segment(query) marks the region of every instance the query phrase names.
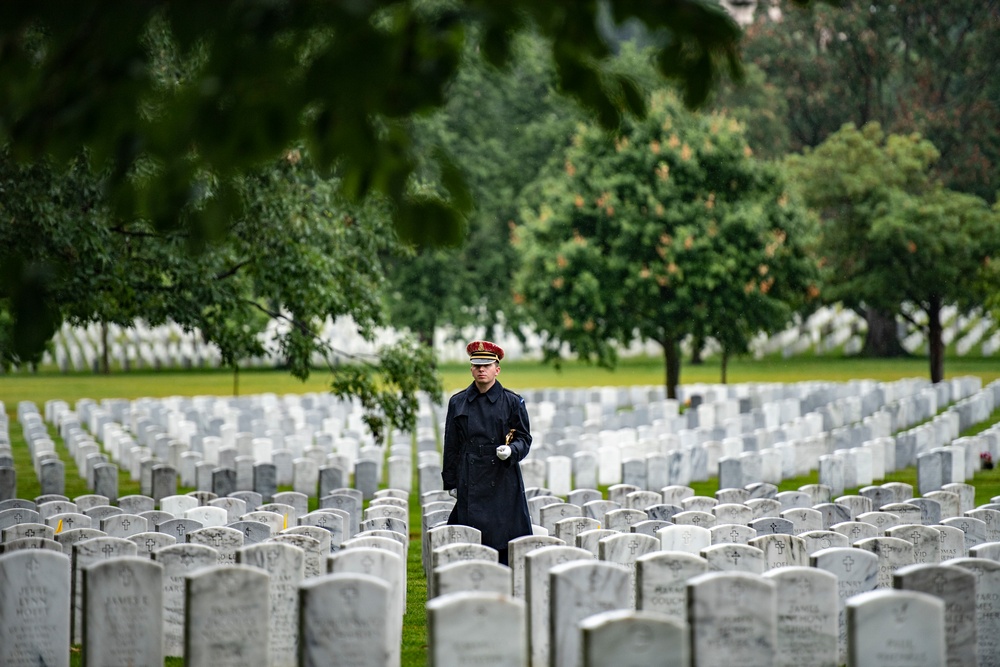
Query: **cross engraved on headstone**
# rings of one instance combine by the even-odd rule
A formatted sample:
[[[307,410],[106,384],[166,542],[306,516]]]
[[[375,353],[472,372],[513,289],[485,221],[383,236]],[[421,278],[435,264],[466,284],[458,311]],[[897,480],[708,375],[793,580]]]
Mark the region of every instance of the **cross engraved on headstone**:
[[[877,526],[882,527],[886,520],[884,516],[877,516],[875,520]]]
[[[364,570],[365,574],[370,574],[372,570],[373,564],[374,566],[374,561],[371,557],[366,555],[361,562],[362,566]]]
[[[176,532],[179,536],[183,536],[185,532],[185,526],[182,524],[178,524],[176,527]]]
[[[669,569],[676,575],[678,571],[683,567],[679,562],[675,561],[671,561],[668,565]]]
[[[778,528],[777,524],[774,522],[773,521],[770,525],[771,530],[776,533]]]
[[[633,515],[629,514],[626,514],[625,519],[625,521],[627,525],[631,525],[633,519]]]
[[[245,537],[249,538],[251,533],[251,530],[248,525],[244,530],[244,533]]]
[[[129,530],[128,529],[131,524],[131,522],[127,519],[126,519],[122,521],[122,526],[125,530]]]
[[[213,539],[216,547],[221,547],[222,543],[222,536],[220,535],[216,535]]]
[[[933,583],[937,590],[938,594],[942,593],[947,583],[946,579],[943,574],[938,574],[935,578]]]
[[[348,606],[350,607],[358,596],[358,589],[354,586],[349,586],[344,588],[341,594],[346,601]]]
[[[33,578],[38,570],[39,566],[38,562],[36,558],[32,556],[29,560],[27,567],[29,572],[29,576]]]
[[[30,538],[35,536],[35,533],[34,529],[29,529],[25,531],[25,536]]]
[[[963,531],[967,533],[970,527],[968,523],[963,521],[960,527]]]
[[[854,562],[850,556],[847,556],[842,562],[847,572],[850,572]]]
[[[102,551],[105,555],[106,558],[110,558],[112,552],[114,552],[114,548],[110,545],[105,545],[102,550]]]
[[[639,545],[638,544],[635,540],[632,540],[628,545],[630,552],[631,555],[635,555],[637,549]]]
[[[911,539],[916,546],[918,539],[919,539],[920,535],[917,531],[913,531],[910,535]]]
[[[155,542],[152,538],[150,538],[146,540],[145,544],[147,547],[147,551],[151,552],[156,543]]]
[[[851,531],[851,534],[856,538],[857,538],[861,531],[860,526],[854,526]]]
[[[120,567],[118,570],[118,575],[121,582],[122,586],[129,587],[133,584],[134,580],[131,570],[125,567]]]
[[[909,602],[904,602],[893,609],[894,616],[895,615],[897,624],[902,625],[906,622],[907,618],[907,613]]]
[[[734,564],[738,565],[738,561],[741,556],[739,552],[734,550],[734,551],[730,553],[730,557],[734,562]]]
[[[325,516],[322,516],[317,522],[318,526],[325,527],[327,522],[327,521]]]
[[[735,529],[733,529],[730,533],[731,540],[732,542],[736,542],[739,538],[739,532]]]
[[[592,570],[588,578],[589,580],[589,592],[592,596],[594,594],[597,588],[597,583],[598,573],[596,570]]]
[[[20,512],[19,512],[14,515],[15,523],[19,524],[20,523],[23,516]]]
[[[582,521],[580,521],[576,523],[576,530],[577,532],[581,532],[585,529],[586,525],[586,523]]]
[[[786,545],[782,542],[774,542],[774,547],[778,550],[779,554],[783,554],[783,551]]]
[[[689,531],[685,531],[682,535],[682,541],[686,544],[691,544],[689,543],[693,540],[691,533]]]
[[[72,526],[75,521],[72,517],[68,517],[65,521],[66,524],[71,528],[72,528]]]

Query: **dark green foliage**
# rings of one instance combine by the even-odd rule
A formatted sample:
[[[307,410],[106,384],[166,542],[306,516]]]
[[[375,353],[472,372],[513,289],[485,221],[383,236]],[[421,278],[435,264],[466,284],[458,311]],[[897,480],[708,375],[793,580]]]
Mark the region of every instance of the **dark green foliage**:
[[[687,113],[671,93],[654,94],[646,118],[627,122],[612,136],[595,126],[581,126],[564,158],[552,162],[543,179],[526,191],[517,240],[524,262],[515,287],[539,330],[546,334],[545,349],[548,358],[556,360],[563,344],[584,358],[608,365],[616,362],[615,348],[638,340],[652,340],[662,345],[667,361],[667,391],[672,397],[679,379],[679,343],[688,335],[716,338],[727,353],[744,352],[752,335],[784,326],[794,310],[818,294],[815,268],[806,251],[811,231],[803,210],[785,190],[782,176],[775,167],[753,159],[736,121],[722,117]]]

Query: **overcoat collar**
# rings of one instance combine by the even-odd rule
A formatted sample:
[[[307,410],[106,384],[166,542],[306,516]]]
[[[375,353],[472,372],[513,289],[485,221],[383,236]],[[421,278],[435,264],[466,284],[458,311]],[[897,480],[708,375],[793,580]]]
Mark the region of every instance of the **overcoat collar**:
[[[491,388],[485,393],[485,397],[492,403],[495,403],[503,393],[503,387],[499,381],[495,381]],[[471,402],[481,395],[476,386],[475,382],[472,382],[467,389],[465,393],[466,401]]]

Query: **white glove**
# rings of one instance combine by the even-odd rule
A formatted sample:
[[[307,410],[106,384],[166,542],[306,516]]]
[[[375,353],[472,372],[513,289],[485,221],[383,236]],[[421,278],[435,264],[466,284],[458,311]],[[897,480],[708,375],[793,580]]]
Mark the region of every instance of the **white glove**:
[[[509,458],[511,454],[511,448],[507,445],[501,445],[496,449],[496,453],[497,457],[501,460],[505,460]]]
[[[453,488],[448,491],[449,495],[453,498],[457,499],[458,493],[457,488]]]

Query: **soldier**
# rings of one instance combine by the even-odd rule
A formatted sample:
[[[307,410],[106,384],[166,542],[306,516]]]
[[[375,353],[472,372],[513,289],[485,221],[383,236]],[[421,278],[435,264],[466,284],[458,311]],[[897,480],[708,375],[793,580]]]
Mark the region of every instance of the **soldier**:
[[[445,428],[442,476],[444,489],[457,499],[448,523],[472,526],[482,532],[482,544],[498,549],[500,563],[507,564],[508,540],[533,533],[519,462],[527,456],[532,440],[526,408],[522,397],[506,389],[497,381],[504,352],[497,344],[487,341],[474,341],[467,346],[473,381],[466,389],[455,394],[449,400]]]

